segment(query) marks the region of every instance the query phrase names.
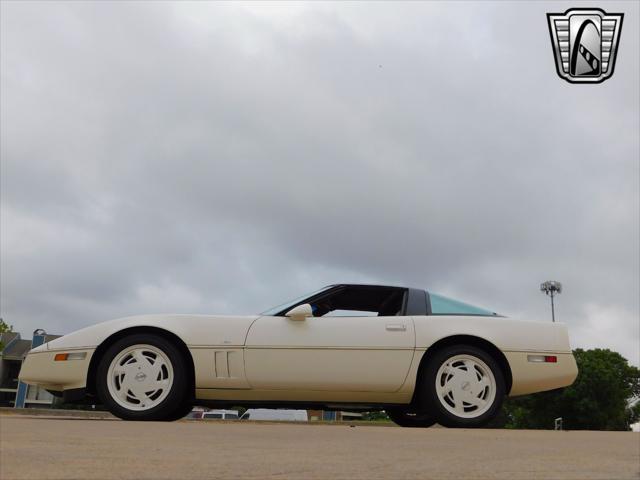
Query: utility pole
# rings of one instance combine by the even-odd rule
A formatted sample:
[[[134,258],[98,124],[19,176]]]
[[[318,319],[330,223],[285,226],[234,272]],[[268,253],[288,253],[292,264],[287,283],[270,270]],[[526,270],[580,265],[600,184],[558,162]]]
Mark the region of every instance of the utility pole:
[[[562,293],[562,283],[555,281],[546,281],[540,285],[540,290],[551,298],[552,322],[555,322],[554,295]]]

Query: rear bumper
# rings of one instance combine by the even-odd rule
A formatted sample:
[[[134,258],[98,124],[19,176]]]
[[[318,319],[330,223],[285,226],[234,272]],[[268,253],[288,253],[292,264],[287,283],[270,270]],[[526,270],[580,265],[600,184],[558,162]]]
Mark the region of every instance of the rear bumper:
[[[578,371],[573,354],[567,353],[532,352],[504,352],[511,369],[512,377],[512,386],[509,396],[515,396],[556,389],[571,385],[577,377]],[[542,363],[532,362],[527,358],[531,355],[553,355],[557,357],[557,363]]]
[[[23,363],[19,376],[20,381],[29,384],[38,385],[48,390],[63,392],[76,389],[84,389],[86,385],[88,368],[95,349],[73,350],[73,351],[86,352],[85,358],[76,360],[56,361],[54,359],[56,354],[67,351],[41,351],[29,353]]]

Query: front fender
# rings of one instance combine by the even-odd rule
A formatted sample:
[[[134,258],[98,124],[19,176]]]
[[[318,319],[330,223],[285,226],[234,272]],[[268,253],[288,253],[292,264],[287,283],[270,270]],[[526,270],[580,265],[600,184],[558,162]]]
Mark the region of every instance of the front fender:
[[[150,327],[163,329],[170,332],[183,340],[187,346],[214,346],[235,347],[244,345],[248,328],[258,316],[218,316],[196,315],[143,315],[117,319],[101,323],[81,329],[47,343],[31,351],[35,352],[77,349],[88,349],[95,348],[111,336],[123,330],[134,327]]]

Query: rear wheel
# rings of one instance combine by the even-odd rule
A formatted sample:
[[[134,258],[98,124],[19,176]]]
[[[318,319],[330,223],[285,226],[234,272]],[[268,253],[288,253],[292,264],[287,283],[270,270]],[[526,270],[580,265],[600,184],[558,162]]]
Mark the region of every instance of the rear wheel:
[[[434,416],[439,424],[449,427],[479,427],[485,425],[498,413],[504,398],[506,389],[503,372],[495,359],[482,349],[469,345],[455,345],[438,350],[430,360],[425,372],[422,388],[425,406]]]
[[[108,349],[98,365],[96,384],[99,397],[112,414],[126,420],[174,420],[186,409],[191,395],[189,388],[186,362],[180,351],[171,342],[158,335],[134,334],[117,341]]]
[[[392,421],[398,425],[403,427],[418,428],[425,428],[430,427],[436,423],[434,417],[430,414],[426,412],[420,412],[405,408],[395,408],[386,410],[387,414]]]

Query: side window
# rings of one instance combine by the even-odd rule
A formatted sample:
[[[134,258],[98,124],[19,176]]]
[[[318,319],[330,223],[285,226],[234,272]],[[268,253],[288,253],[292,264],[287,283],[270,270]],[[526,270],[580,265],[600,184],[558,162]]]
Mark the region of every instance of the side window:
[[[347,310],[334,310],[324,315],[326,317],[342,317],[363,316],[377,316],[379,312],[373,311],[369,311]]]
[[[404,311],[405,289],[381,287],[364,287],[354,286],[341,289],[320,298],[312,303],[313,313],[315,317],[329,316],[333,317],[340,316],[391,316],[402,315]]]

